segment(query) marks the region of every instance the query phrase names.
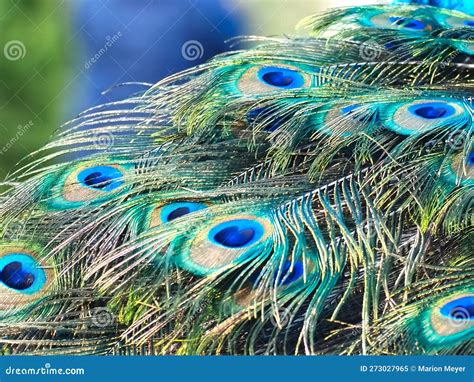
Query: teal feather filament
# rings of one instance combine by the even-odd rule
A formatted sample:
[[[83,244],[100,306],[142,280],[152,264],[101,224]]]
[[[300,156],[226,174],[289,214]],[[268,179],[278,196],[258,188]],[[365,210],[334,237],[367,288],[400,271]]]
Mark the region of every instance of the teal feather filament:
[[[42,288],[46,281],[46,276],[43,270],[38,265],[36,261],[29,255],[21,253],[11,253],[0,259],[1,277],[1,283],[8,288],[27,294],[33,294]]]
[[[282,67],[264,67],[259,70],[257,74],[260,81],[268,85],[273,86],[277,88],[284,89],[292,89],[299,88],[303,86],[305,82],[303,75],[294,70],[289,69]]]
[[[83,170],[78,173],[77,178],[80,184],[86,187],[107,192],[112,191],[120,187],[124,184],[123,177],[123,173],[117,168],[113,166],[92,166]]]
[[[179,219],[184,219],[191,214],[201,211],[209,207],[209,204],[200,202],[174,200],[167,203],[166,202],[156,203],[147,208],[145,229],[153,228],[167,223],[171,223]]]
[[[251,66],[236,79],[238,88],[242,94],[257,96],[262,96],[270,92],[283,91],[288,91],[297,89],[310,87],[312,83],[312,76],[298,67],[290,64],[282,64],[275,66]]]

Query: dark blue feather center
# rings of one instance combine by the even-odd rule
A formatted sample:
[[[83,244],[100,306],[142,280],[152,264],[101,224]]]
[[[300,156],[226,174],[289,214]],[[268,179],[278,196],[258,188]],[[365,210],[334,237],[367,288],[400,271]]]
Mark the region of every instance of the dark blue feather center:
[[[246,228],[242,229],[237,226],[231,226],[221,230],[214,236],[214,240],[219,243],[227,247],[233,248],[237,248],[242,247],[246,245],[253,239],[255,235],[255,231],[251,228]]]
[[[432,120],[430,119],[446,118],[451,116],[455,114],[455,110],[452,106],[447,103],[441,102],[427,102],[425,103],[420,103],[410,106],[407,110],[413,115],[425,119]]]
[[[474,165],[474,150],[472,151],[471,151],[467,159],[467,164],[470,166]]]
[[[260,81],[268,85],[273,86],[279,88],[288,89],[301,88],[304,84],[304,79],[302,75],[296,71],[291,69],[276,67],[265,67],[260,69],[258,73],[258,77]]]
[[[169,222],[189,214],[207,208],[206,204],[195,202],[174,202],[164,206],[163,207],[160,215],[163,222]]]
[[[35,276],[27,270],[23,268],[23,265],[17,261],[13,261],[5,266],[1,272],[0,276],[0,280],[7,286],[13,289],[20,290],[24,290],[32,286],[35,280]]]
[[[222,223],[210,230],[209,235],[210,240],[222,246],[229,248],[242,248],[250,245],[258,241],[264,235],[264,228],[259,222],[248,219],[237,219]]]
[[[113,180],[113,179],[99,172],[95,172],[85,177],[84,182],[87,186],[95,188],[99,188],[101,189],[109,185],[110,185]]]
[[[188,214],[191,212],[189,207],[179,207],[173,211],[167,216],[167,220],[168,222],[176,219],[183,216]]]

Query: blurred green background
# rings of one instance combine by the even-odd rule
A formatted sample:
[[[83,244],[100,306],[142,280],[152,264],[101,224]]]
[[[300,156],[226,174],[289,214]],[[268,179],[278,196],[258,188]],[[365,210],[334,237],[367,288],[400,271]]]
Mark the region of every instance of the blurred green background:
[[[8,149],[0,151],[0,179],[23,157],[47,142],[53,131],[62,121],[62,101],[61,96],[67,74],[68,56],[65,48],[69,33],[66,4],[54,1],[26,0],[22,1],[0,1],[0,33],[3,53],[0,59],[0,137],[1,146],[7,145]]]

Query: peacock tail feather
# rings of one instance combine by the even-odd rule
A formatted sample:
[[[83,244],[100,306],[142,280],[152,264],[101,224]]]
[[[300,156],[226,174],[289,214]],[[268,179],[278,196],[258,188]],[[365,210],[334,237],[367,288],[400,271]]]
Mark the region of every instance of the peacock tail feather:
[[[305,37],[251,37],[238,40],[244,48],[221,55],[204,64],[166,78],[132,98],[91,108],[64,125],[52,142],[26,158],[5,180],[0,198],[0,338],[3,354],[467,354],[474,340],[474,261],[473,210],[474,182],[472,16],[435,7],[407,5],[354,7],[331,10],[302,20],[300,27],[309,31]]]

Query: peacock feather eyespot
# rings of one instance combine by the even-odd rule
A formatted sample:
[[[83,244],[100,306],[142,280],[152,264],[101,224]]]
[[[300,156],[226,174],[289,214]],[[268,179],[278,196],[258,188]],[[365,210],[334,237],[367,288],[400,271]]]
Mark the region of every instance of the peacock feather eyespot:
[[[246,95],[255,95],[253,96],[263,95],[270,92],[290,90],[305,88],[311,87],[312,81],[312,76],[307,72],[302,69],[292,65],[280,64],[282,65],[256,66],[251,66],[237,79],[237,87],[240,92]]]
[[[0,260],[0,281],[3,285],[12,289],[26,293],[33,288],[35,289],[40,288],[44,285],[45,279],[44,271],[39,268],[35,260],[27,254],[16,253],[12,253]]]
[[[341,108],[341,115],[346,116],[350,116],[354,119],[361,122],[368,121],[374,121],[377,119],[377,115],[376,110],[372,110],[363,105],[359,104],[352,104]]]
[[[474,44],[472,41],[468,40],[451,40],[450,43],[454,48],[463,53],[469,55],[474,55]]]
[[[0,312],[12,309],[22,308],[30,303],[34,302],[43,297],[51,284],[54,274],[52,267],[48,266],[38,255],[35,251],[19,245],[0,244]]]
[[[272,280],[272,284],[282,289],[286,289],[291,286],[292,286],[298,282],[303,281],[304,275],[314,274],[316,267],[314,260],[307,256],[304,260],[286,260],[273,271]],[[250,275],[248,280],[256,288],[264,276],[262,269],[258,269]]]
[[[360,105],[358,104],[353,104],[346,106],[342,108],[341,109],[341,114],[344,115],[353,115],[355,110],[360,109]]]
[[[115,196],[128,189],[127,184],[127,174],[131,171],[132,165],[128,164],[120,164],[109,159],[104,158],[89,161],[77,164],[63,170],[59,176],[50,176],[49,183],[51,186],[50,196],[46,203],[51,207],[57,209],[67,209],[78,208],[88,204],[100,203],[109,200]]]
[[[350,103],[351,104],[324,106],[313,114],[309,119],[311,126],[314,126],[314,129],[328,136],[337,136],[342,138],[346,138],[351,136],[367,127],[378,118],[376,110],[360,104]]]
[[[269,220],[265,218],[252,215],[238,215],[230,217],[214,219],[196,232],[193,238],[188,241],[180,251],[178,258],[178,264],[183,268],[193,273],[200,275],[207,275],[215,272],[241,260],[244,260],[259,253],[262,245],[267,242],[271,235],[272,231],[272,226]]]
[[[455,342],[461,342],[473,337],[474,333],[474,294],[468,292],[464,293],[456,293],[450,296],[441,299],[430,309],[429,309],[422,315],[422,319],[427,321],[430,325],[425,326],[424,334],[426,339],[429,343],[438,345]]]
[[[462,102],[454,100],[436,99],[418,99],[413,101],[389,103],[381,107],[381,117],[383,125],[390,130],[402,135],[414,135],[421,134],[436,128],[448,126],[455,128],[462,127],[469,119],[469,114],[466,110]]]
[[[153,209],[151,213],[149,227],[152,228],[160,225],[166,223],[171,222],[184,216],[204,209],[208,207],[207,203],[193,202],[180,201],[178,202],[173,202],[168,204],[156,206]]]
[[[275,67],[271,66],[269,67],[264,67],[259,70],[257,74],[260,81],[268,85],[284,89],[292,89],[299,88],[303,86],[305,82],[303,77],[300,73],[295,70],[290,69],[282,67]]]

